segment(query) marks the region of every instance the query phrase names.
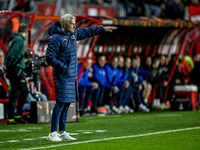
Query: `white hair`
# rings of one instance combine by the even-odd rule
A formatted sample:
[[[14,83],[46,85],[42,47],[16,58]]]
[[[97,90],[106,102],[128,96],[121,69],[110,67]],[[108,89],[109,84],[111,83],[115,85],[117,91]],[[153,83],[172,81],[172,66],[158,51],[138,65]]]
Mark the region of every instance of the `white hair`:
[[[75,19],[76,19],[76,17],[70,14],[65,14],[61,16],[60,21],[61,27],[63,27],[63,23],[69,24],[70,18]]]

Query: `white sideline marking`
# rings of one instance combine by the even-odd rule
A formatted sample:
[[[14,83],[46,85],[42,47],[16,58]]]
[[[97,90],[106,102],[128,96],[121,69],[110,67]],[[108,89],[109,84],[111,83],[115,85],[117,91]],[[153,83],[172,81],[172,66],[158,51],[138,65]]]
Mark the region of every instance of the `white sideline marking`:
[[[169,114],[165,114],[167,115],[157,115],[155,116],[162,117],[182,117],[182,114],[178,115],[180,114],[175,115],[171,114],[172,115]]]
[[[68,145],[74,145],[81,144],[90,143],[104,141],[119,139],[129,138],[136,137],[141,137],[145,136],[154,135],[166,133],[171,133],[176,132],[189,130],[200,129],[200,127],[192,127],[188,128],[178,129],[173,130],[161,131],[150,133],[136,135],[124,136],[118,137],[114,137],[102,139],[89,140],[87,141],[77,142],[64,144],[54,145],[42,147],[38,147],[25,149],[20,149],[23,150],[27,150],[40,149],[44,149],[48,148],[57,147]]]
[[[47,138],[47,136],[43,136],[45,137],[37,137],[40,138]]]
[[[82,132],[85,134],[90,134],[94,132],[92,132]]]
[[[95,132],[106,132],[106,130],[95,130]]]
[[[70,135],[78,135],[80,133],[70,133]]]
[[[28,139],[22,139],[26,141],[32,140],[36,140],[34,138],[30,138]]]
[[[11,141],[6,141],[9,142],[19,142],[19,140],[9,140]]]

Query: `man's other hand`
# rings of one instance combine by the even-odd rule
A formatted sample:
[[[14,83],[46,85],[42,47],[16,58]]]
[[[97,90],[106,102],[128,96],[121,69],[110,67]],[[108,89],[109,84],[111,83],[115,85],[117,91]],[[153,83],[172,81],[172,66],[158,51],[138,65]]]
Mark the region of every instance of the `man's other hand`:
[[[112,31],[117,29],[117,27],[113,26],[108,26],[104,27],[105,32],[112,32]]]

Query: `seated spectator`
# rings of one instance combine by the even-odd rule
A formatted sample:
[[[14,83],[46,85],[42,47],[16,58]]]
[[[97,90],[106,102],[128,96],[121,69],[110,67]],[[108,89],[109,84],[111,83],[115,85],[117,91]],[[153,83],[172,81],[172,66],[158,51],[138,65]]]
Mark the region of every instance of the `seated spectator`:
[[[118,103],[119,109],[122,113],[132,113],[135,111],[128,106],[129,105],[129,101],[132,94],[133,90],[130,86],[130,82],[127,80],[128,76],[128,69],[129,69],[131,65],[131,61],[129,57],[126,58],[126,67],[124,64],[124,58],[123,56],[119,56],[118,59],[119,61],[118,62],[119,76],[120,78],[117,84],[117,85],[119,89]]]
[[[102,106],[102,102],[104,94],[104,90],[106,82],[106,74],[105,67],[104,69],[106,57],[104,55],[100,54],[96,57],[96,63],[92,65],[93,73],[93,81],[98,83],[98,88],[93,91],[92,102],[92,111],[95,112],[96,112],[98,108]]]
[[[156,90],[155,91],[155,98],[152,103],[152,109],[160,109],[160,102],[162,98],[163,88],[161,80],[161,74],[159,73],[159,69],[160,59],[156,57],[157,58],[154,58],[152,66],[152,68],[149,78],[149,80],[148,80]]]
[[[124,67],[126,71],[127,69],[127,78],[123,85],[124,89],[124,91],[122,97],[123,100],[121,105],[122,105],[123,108],[120,109],[124,111],[121,112],[128,113],[133,113],[134,111],[135,110],[129,107],[129,102],[133,93],[133,89],[135,88],[134,82],[135,82],[133,77],[131,73],[131,61],[130,57],[126,57],[125,60]]]
[[[88,58],[86,65],[85,63],[85,68],[83,72],[82,73],[81,78],[80,78],[78,87],[79,93],[79,108],[80,116],[86,116],[90,115],[90,111],[88,109],[89,101],[91,100],[93,92],[93,90],[98,88],[98,83],[96,82],[91,82],[91,78],[93,77],[92,68],[91,69],[92,63],[92,59],[90,58]],[[81,63],[79,63],[78,66],[78,75],[80,72],[81,68],[83,64]],[[84,99],[85,101],[83,104]],[[85,98],[84,96],[85,94]]]
[[[5,76],[5,72],[4,61],[4,51],[0,49],[0,76],[4,83],[7,85],[7,80]],[[0,83],[0,97],[1,99],[8,98],[7,95],[7,93],[2,85],[1,81]]]
[[[152,62],[152,58],[149,54],[148,57],[147,55],[143,64],[142,63],[142,68],[145,70],[149,71],[150,73],[151,69]]]
[[[191,0],[190,5],[196,6],[200,5],[199,0]]]
[[[149,71],[147,69],[147,71],[142,69],[141,65],[141,61],[139,57],[136,57],[137,63],[137,65],[135,69],[135,73],[136,71],[139,76],[139,79],[142,78],[142,82],[141,83],[143,87],[143,91],[142,96],[144,100],[145,104],[146,104],[151,93],[152,88],[151,84],[149,84],[147,80],[145,80],[148,75],[149,75]]]
[[[116,106],[116,105],[115,101],[119,94],[119,87],[117,85],[120,79],[119,75],[118,62],[118,58],[117,56],[113,56],[110,61],[110,64],[109,62],[105,64],[106,77],[105,90],[103,104],[104,104],[106,109],[110,109],[115,113],[120,114],[121,112]]]
[[[176,85],[184,85],[185,81],[184,83],[184,78],[182,74],[179,72],[179,68],[181,64],[181,61],[178,57],[178,60],[177,60],[175,69],[170,83],[168,83],[169,87],[168,96],[168,100],[170,100],[171,101],[173,93],[173,87]],[[177,56],[178,55],[174,54],[172,55],[171,56],[171,60],[168,65],[169,70],[171,71],[174,63],[175,63],[175,61]]]
[[[141,1],[135,0],[124,0],[124,4],[126,12],[126,16],[144,16],[145,4],[144,0],[139,0]]]
[[[160,18],[161,14],[162,14],[162,10],[163,6],[162,5],[164,5],[163,0],[145,0],[146,3],[148,7],[147,6],[146,12],[146,16],[149,17],[155,17]],[[162,6],[162,8],[160,7]]]
[[[176,18],[180,19],[183,19],[185,6],[184,5],[181,1],[182,0],[172,0],[172,3],[169,5],[167,17],[174,19],[178,19]]]
[[[131,66],[131,71],[130,73],[135,80],[135,94],[138,105],[138,110],[140,111],[149,112],[149,110],[143,103],[141,95],[142,89],[144,84],[144,86],[146,86],[146,82],[142,76],[141,77],[142,71],[137,67],[139,66],[139,62],[137,57],[135,55],[134,57],[133,55],[131,64],[132,68]]]

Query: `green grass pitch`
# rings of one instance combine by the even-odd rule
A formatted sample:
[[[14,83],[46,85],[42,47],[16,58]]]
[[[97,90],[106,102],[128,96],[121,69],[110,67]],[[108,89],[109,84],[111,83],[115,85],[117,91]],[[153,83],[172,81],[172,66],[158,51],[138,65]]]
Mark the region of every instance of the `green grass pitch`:
[[[153,111],[149,113],[145,113],[139,112],[131,114],[115,115],[111,115],[103,117],[85,117],[79,118],[79,122],[75,123],[67,123],[66,127],[68,132],[72,133],[72,136],[77,138],[77,141],[54,142],[47,141],[45,137],[49,134],[50,128],[50,124],[24,124],[14,125],[0,124],[0,149],[52,149],[60,150],[58,149],[81,150],[144,150],[200,150],[200,111],[181,111],[177,112],[171,111]]]

